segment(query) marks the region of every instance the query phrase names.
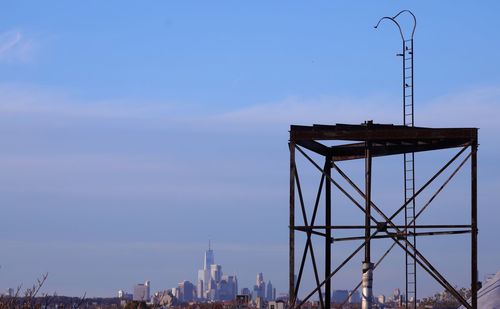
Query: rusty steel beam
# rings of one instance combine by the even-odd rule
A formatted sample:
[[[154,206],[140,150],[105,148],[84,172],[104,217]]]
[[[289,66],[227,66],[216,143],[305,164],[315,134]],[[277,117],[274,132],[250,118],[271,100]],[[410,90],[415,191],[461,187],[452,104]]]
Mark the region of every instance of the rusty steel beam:
[[[477,136],[473,143],[471,147],[471,223],[472,227],[471,244],[471,304],[473,309],[477,309],[477,301],[478,279],[477,256],[477,239],[478,235],[477,208],[477,150],[478,146],[477,141]]]
[[[401,141],[424,140],[471,140],[476,136],[477,128],[437,128],[409,127],[397,125],[368,124],[356,125],[336,124],[338,125],[324,125],[302,126],[292,125],[290,128],[290,139],[295,141],[304,140],[338,140],[361,141],[370,141],[374,142],[381,141]]]
[[[387,235],[377,235],[370,238],[373,239],[384,239],[396,237],[400,238],[404,238],[408,236],[424,236],[445,235],[449,235],[464,234],[471,233],[471,230],[457,230],[453,231],[440,231],[428,232],[406,233],[387,233]],[[331,242],[349,241],[356,240],[362,240],[366,238],[366,236],[354,236],[352,237],[346,237],[334,238]]]
[[[422,152],[436,150],[461,147],[465,146],[468,140],[445,141],[437,140],[426,142],[422,142],[424,141],[407,143],[402,142],[396,143],[373,143],[372,148],[372,157],[377,157],[410,153]],[[312,147],[307,149],[317,152],[319,154],[326,155],[331,154],[333,161],[343,161],[360,159],[364,158],[364,142],[359,143],[333,146],[327,150],[323,149],[321,153],[316,151]],[[297,144],[302,145],[303,141],[298,141]]]
[[[296,225],[295,228],[297,230],[304,231],[318,229],[365,229],[365,225],[334,225],[330,226],[320,225],[312,225],[302,226]],[[469,228],[473,225],[464,224],[460,225],[453,225],[449,224],[445,225],[420,225],[422,224],[414,226],[417,228],[428,229],[456,228]],[[392,229],[396,228],[400,229],[406,227],[406,225],[396,225],[392,226],[386,226],[385,229]],[[379,225],[371,225],[370,228],[376,229],[382,227]]]
[[[293,301],[295,300],[294,284],[295,278],[295,231],[294,227],[295,223],[295,171],[296,167],[295,156],[295,143],[292,141],[289,142],[290,160],[290,177],[289,184],[290,188],[289,197],[289,303],[292,307],[294,305]]]
[[[331,156],[331,148],[316,141],[312,140],[299,140],[301,141],[297,141],[297,145],[299,145],[309,150],[326,157]]]
[[[330,309],[331,307],[331,278],[327,278],[331,271],[331,248],[332,230],[327,228],[325,231],[326,235],[324,243],[325,253],[325,263],[324,276],[326,281],[324,293],[325,301],[325,308]],[[327,156],[325,159],[325,166],[324,170],[325,174],[325,223],[326,226],[331,226],[331,216],[332,218],[331,210],[332,206],[331,201],[331,161]]]

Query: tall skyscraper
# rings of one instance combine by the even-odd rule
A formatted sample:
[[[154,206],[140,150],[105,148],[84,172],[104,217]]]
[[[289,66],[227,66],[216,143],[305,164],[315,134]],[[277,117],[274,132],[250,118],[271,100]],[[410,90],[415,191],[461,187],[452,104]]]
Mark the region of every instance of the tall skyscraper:
[[[214,258],[214,254],[212,249],[211,248],[211,243],[209,239],[209,247],[208,249],[205,253],[204,264],[204,268],[202,269],[210,269],[210,265],[214,264],[215,263]]]
[[[266,286],[265,282],[263,278],[263,274],[258,272],[256,280],[256,284],[254,288],[254,292],[255,290],[257,294],[256,296],[260,297],[263,299],[265,299],[266,290]]]
[[[273,286],[271,282],[272,281],[268,281],[267,285],[266,298],[267,301],[271,301],[274,300],[274,292]]]
[[[200,299],[204,299],[208,298],[206,293],[209,291],[209,287],[211,279],[211,265],[215,263],[214,258],[214,253],[211,247],[211,242],[209,241],[208,249],[205,253],[204,258],[203,269],[198,271],[198,278],[196,286],[197,286],[197,297]]]

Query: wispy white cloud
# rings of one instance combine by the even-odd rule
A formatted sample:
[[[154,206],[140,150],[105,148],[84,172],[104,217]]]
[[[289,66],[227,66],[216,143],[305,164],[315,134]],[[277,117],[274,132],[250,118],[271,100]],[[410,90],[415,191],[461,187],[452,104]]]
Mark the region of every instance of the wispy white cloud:
[[[464,90],[454,94],[448,94],[435,98],[416,111],[418,119],[422,126],[457,126],[478,127],[489,131],[500,128],[500,123],[498,119],[500,115],[500,84],[493,86],[477,87]]]
[[[32,150],[28,147],[1,154],[0,168],[11,174],[9,190],[23,190],[27,187],[36,191],[105,196],[123,195],[132,196],[203,196],[208,197],[227,196],[230,190],[232,198],[240,200],[258,192],[260,197],[277,198],[275,187],[259,182],[252,183],[252,191],[248,190],[247,184],[239,175],[239,167],[245,165],[251,172],[247,172],[247,177],[256,177],[276,168],[272,160],[240,153],[230,159],[221,157],[219,148],[225,150],[228,138],[234,138],[235,152],[245,148],[242,141],[248,132],[257,136],[259,142],[268,145],[285,144],[289,124],[335,123],[358,123],[371,119],[379,123],[398,123],[400,119],[398,98],[371,97],[359,98],[320,97],[314,98],[289,97],[281,101],[255,105],[224,112],[204,115],[189,113],[191,108],[176,104],[157,102],[142,103],[132,102],[84,102],[61,92],[11,85],[0,85],[0,130],[6,132],[11,145],[20,145],[17,139],[24,138],[24,145],[33,144]],[[449,126],[479,127],[482,140],[496,133],[500,127],[497,117],[500,113],[500,86],[474,88],[455,95],[447,95],[417,105],[417,124],[430,127]],[[199,146],[203,144],[206,164],[201,168],[192,164],[193,157],[179,149],[190,147],[185,140],[196,141]],[[62,123],[59,135],[51,131],[42,140],[56,149],[36,148],[40,143],[38,133],[53,128],[54,123]],[[167,150],[158,148],[155,141],[166,137],[166,133],[183,147]],[[485,142],[484,146],[490,147],[489,153],[499,153],[500,149]],[[122,132],[134,132],[130,141],[121,137]],[[146,149],[138,154],[133,144],[138,142]],[[199,175],[218,175],[208,183]],[[81,139],[75,153],[73,140],[74,135]],[[213,139],[225,141],[218,143],[206,141],[212,133]],[[68,180],[68,179],[96,179],[90,182]],[[286,152],[286,147],[273,149]],[[256,144],[257,140],[247,141]]]
[[[334,123],[360,123],[366,120],[373,120],[378,123],[401,123],[401,108],[398,98],[378,97],[354,98],[320,97],[318,98],[289,98],[277,103],[256,105],[218,115],[213,116],[213,121],[241,126],[250,125],[278,126],[293,124]],[[444,95],[425,102],[416,102],[416,124],[421,126],[438,127],[463,126],[467,127],[496,128],[500,126],[498,119],[500,112],[500,85],[479,87],[464,90],[451,95]]]
[[[175,119],[179,113],[184,113],[177,103],[153,101],[141,102],[130,100],[83,100],[69,94],[62,90],[50,88],[50,89],[37,87],[32,85],[8,84],[0,84],[0,114],[10,117],[20,117],[24,119],[35,117],[33,124],[39,123],[41,118],[49,120],[57,119],[59,122],[63,120],[73,122],[77,119],[84,120],[94,119],[95,120],[123,120],[132,119],[142,121],[146,124],[155,119],[162,120],[166,118]]]
[[[11,30],[0,33],[0,62],[22,62],[22,63],[30,61],[32,59],[33,45],[33,40],[25,36],[24,33],[19,30]]]
[[[181,123],[190,127],[199,127],[203,126],[204,130],[244,130],[261,128],[267,130],[271,128],[285,128],[291,124],[336,123],[361,123],[366,120],[373,120],[378,123],[401,123],[401,109],[398,97],[369,96],[365,97],[338,97],[332,96],[306,97],[289,97],[276,102],[260,103],[221,112],[198,112],[195,106],[173,102],[156,101],[140,102],[110,100],[102,101],[84,101],[57,90],[49,90],[21,85],[0,85],[0,112],[7,114],[16,114],[20,116],[28,116],[32,114],[73,119],[104,118],[110,120],[124,121],[128,119],[143,120],[145,126],[162,123],[168,125]],[[452,95],[444,95],[425,102],[416,102],[416,124],[423,126],[458,126],[497,127],[500,123],[495,119],[500,113],[500,84],[486,87],[477,87],[464,90]]]

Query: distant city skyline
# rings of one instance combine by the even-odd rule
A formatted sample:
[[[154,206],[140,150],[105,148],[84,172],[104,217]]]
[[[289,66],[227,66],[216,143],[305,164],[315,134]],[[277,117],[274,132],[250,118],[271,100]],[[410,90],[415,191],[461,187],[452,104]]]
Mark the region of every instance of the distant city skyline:
[[[152,290],[178,286],[184,279],[196,284],[208,237],[214,241],[215,261],[226,274],[237,274],[238,285],[252,291],[258,272],[280,292],[288,292],[288,132],[290,124],[379,123],[401,123],[401,87],[400,38],[392,27],[379,31],[372,29],[378,18],[409,8],[419,18],[415,38],[415,125],[434,127],[479,127],[478,177],[479,237],[479,277],[500,270],[497,224],[500,213],[496,198],[500,182],[498,132],[500,128],[500,58],[486,56],[500,47],[499,1],[440,1],[396,2],[388,0],[373,2],[343,2],[322,0],[315,2],[169,2],[97,1],[74,2],[54,1],[5,2],[0,13],[0,191],[3,220],[0,226],[0,291],[32,284],[43,272],[49,274],[42,292],[73,296],[113,296],[121,288],[132,294],[133,285],[150,281]],[[468,273],[455,271],[468,262],[462,253],[470,244],[461,235],[418,240],[421,251],[456,286],[468,286]],[[401,160],[376,159],[374,199],[389,211],[401,202]],[[459,219],[466,210],[458,206],[467,198],[462,186],[465,176],[461,171],[421,219],[430,224],[438,218]],[[395,287],[404,287],[402,252],[393,252],[374,274],[374,294],[390,295]],[[332,290],[350,290],[359,282],[362,257],[357,255],[332,283]],[[443,150],[437,159],[418,154],[416,172],[417,187],[451,154]],[[422,272],[418,297],[437,293],[443,288]],[[361,219],[351,215],[349,201],[340,200],[337,215],[361,224]],[[333,251],[333,267],[343,260],[350,248],[340,243]],[[317,174],[304,175],[304,191],[317,184]],[[346,163],[344,167],[356,180],[362,177],[362,171]],[[378,257],[390,244],[381,240],[372,247]]]
[[[196,301],[200,302],[219,301],[231,301],[236,299],[236,295],[241,294],[247,295],[255,303],[259,297],[264,301],[271,301],[276,299],[276,289],[269,280],[267,284],[265,283],[263,273],[258,272],[256,282],[251,290],[247,287],[243,287],[239,290],[237,274],[224,274],[222,271],[222,265],[216,264],[215,259],[214,251],[211,246],[211,242],[209,239],[208,248],[204,253],[203,268],[199,270],[197,280],[193,283],[187,279],[181,279],[178,286],[170,287],[159,287],[151,289],[151,282],[148,280],[143,283],[133,285],[132,294],[123,289],[117,291],[118,298],[125,300],[144,301],[149,302],[157,295],[171,295],[181,302],[185,302]]]

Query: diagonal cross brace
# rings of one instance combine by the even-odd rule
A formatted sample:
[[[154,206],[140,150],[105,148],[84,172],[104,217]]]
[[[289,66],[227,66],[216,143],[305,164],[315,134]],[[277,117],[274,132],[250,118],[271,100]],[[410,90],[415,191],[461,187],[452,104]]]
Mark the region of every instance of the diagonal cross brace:
[[[466,300],[456,291],[453,287],[435,268],[405,237],[403,240],[407,244],[407,248],[398,242],[398,243],[403,249],[406,252],[410,255],[416,260],[418,264],[422,266],[422,263],[425,263],[434,274],[435,276],[433,276],[440,284],[457,298],[462,304],[468,308]],[[444,187],[465,163],[469,159],[470,155],[468,155],[459,165],[455,170],[445,182],[431,198],[425,206],[425,208],[429,205],[438,193],[441,192]],[[395,217],[395,214],[389,218],[372,202],[371,203],[372,207],[395,229],[397,233],[403,234],[401,230],[395,226],[391,219]],[[341,171],[340,168],[336,167],[337,171],[341,172],[346,179],[359,194],[361,196],[365,198],[364,193],[348,178],[346,174]],[[387,235],[391,238],[396,241],[398,238],[391,235],[386,231]],[[413,220],[415,220],[421,214],[424,209],[423,208]],[[415,257],[418,257],[422,260],[420,261]],[[415,254],[411,254],[412,249]],[[464,149],[458,153],[461,154]],[[457,156],[452,160],[454,161],[458,156]],[[418,194],[420,192],[423,190],[419,190]],[[411,198],[414,199],[415,195]],[[407,250],[409,246],[410,250]],[[437,276],[440,280],[437,280]]]
[[[307,235],[307,239],[302,258],[298,276],[297,281],[295,287],[295,296],[292,302],[292,305],[295,304],[302,276],[306,258],[309,249],[310,251],[311,259],[316,282],[319,286],[319,278],[316,261],[312,245],[311,238],[311,231]],[[300,203],[303,217],[304,225],[308,227],[308,222],[300,182],[297,170],[295,167],[295,176]],[[314,225],[315,221],[320,198],[323,184],[325,177],[322,175],[313,213],[311,220],[311,225]],[[324,304],[322,292],[318,291],[321,307],[324,308]]]
[[[468,307],[467,303],[446,280],[416,249],[405,238],[404,240],[415,253],[414,255],[410,254],[415,257],[415,259],[420,266],[429,272],[429,274],[454,295],[454,296]],[[387,223],[390,223],[394,228],[395,226],[391,220],[409,203],[419,194],[451,164],[468,146],[468,144],[444,166],[418,191],[397,211],[389,218],[375,205],[371,203],[372,207],[381,215],[386,219]],[[365,197],[363,193],[335,164],[334,166],[358,192],[363,197]],[[325,175],[318,165],[298,147],[296,146],[297,149],[318,169]],[[399,243],[399,241],[393,236],[393,240],[397,242],[406,252],[407,248]],[[340,190],[352,200],[354,199],[350,195],[346,194],[345,190]],[[329,179],[338,187],[340,187],[333,179]],[[418,260],[417,256],[422,259],[422,261]],[[444,187],[443,185],[438,192]],[[428,266],[427,268],[424,263]]]

